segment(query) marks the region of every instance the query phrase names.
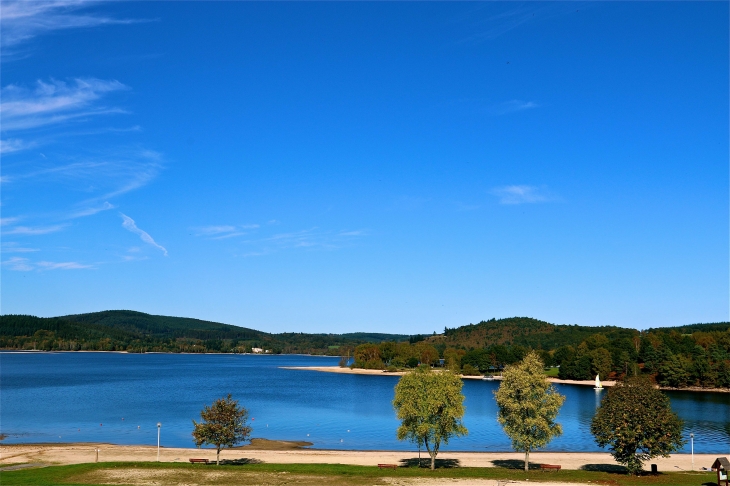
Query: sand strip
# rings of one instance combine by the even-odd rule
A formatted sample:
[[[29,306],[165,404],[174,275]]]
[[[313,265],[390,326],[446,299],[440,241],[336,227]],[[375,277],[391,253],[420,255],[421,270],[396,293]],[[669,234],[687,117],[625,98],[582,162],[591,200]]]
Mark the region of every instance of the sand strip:
[[[99,462],[117,461],[121,462],[156,461],[158,449],[154,446],[127,446],[92,443],[70,443],[66,444],[24,444],[0,446],[0,464],[18,463],[71,464],[95,462],[95,449],[99,448]],[[345,451],[310,449],[280,450],[263,450],[248,448],[221,451],[221,459],[232,460],[246,459],[271,463],[291,464],[298,463],[322,463],[373,466],[379,463],[398,464],[405,460],[412,460],[418,457],[417,451]],[[609,453],[581,453],[532,452],[530,458],[532,463],[560,464],[564,469],[608,469],[618,467]],[[441,452],[437,459],[458,460],[461,467],[489,467],[522,464],[525,454],[505,452]],[[162,447],[160,451],[160,461],[165,462],[188,462],[188,458],[207,458],[215,461],[215,449],[169,448]],[[690,454],[676,454],[668,458],[658,458],[650,462],[657,464],[660,471],[670,471],[691,470],[692,464]],[[695,470],[703,466],[709,468],[717,454],[694,454]]]
[[[281,367],[282,369],[301,370],[347,374],[382,376],[401,376],[407,373],[403,371],[391,372],[382,370],[378,370],[342,367],[336,366],[294,366],[290,367]],[[555,378],[548,378],[548,381],[553,383],[568,384],[594,387],[596,383],[592,380],[563,380]],[[464,379],[482,380],[483,376],[475,376],[459,375]],[[613,381],[605,381],[601,383],[605,386],[612,386],[616,383]],[[501,376],[495,376],[494,380],[501,380]]]

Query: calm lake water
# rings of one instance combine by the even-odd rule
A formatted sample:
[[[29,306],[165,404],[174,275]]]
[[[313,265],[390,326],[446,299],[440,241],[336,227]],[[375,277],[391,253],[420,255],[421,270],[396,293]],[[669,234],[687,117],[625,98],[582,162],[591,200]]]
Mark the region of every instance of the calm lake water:
[[[162,422],[161,441],[163,446],[192,447],[192,419],[198,419],[202,406],[229,393],[249,409],[255,437],[286,440],[309,440],[316,448],[339,449],[392,450],[414,449],[412,444],[395,440],[397,423],[391,403],[397,376],[363,376],[280,369],[281,366],[317,366],[336,365],[339,358],[298,356],[140,354],[88,353],[7,353],[0,353],[0,432],[8,436],[3,443],[92,441],[122,444],[156,444],[156,422]],[[695,453],[730,453],[730,394],[669,392],[673,408],[685,421],[685,434],[695,433]],[[492,393],[499,385],[494,382],[466,380],[464,387],[467,411],[464,420],[470,434],[466,437],[452,440],[443,450],[510,451],[510,444],[496,420],[496,405]],[[598,451],[589,431],[590,421],[604,392],[597,393],[590,387],[558,385],[559,392],[568,396],[559,416],[565,434],[550,444],[547,451]]]

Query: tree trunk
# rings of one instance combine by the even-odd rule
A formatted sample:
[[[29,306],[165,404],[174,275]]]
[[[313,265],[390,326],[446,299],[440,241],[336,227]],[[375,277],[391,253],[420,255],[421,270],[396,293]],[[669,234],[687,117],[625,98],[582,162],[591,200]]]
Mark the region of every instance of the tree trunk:
[[[530,471],[529,470],[529,449],[527,449],[525,453],[524,470],[526,472]]]
[[[216,465],[219,465],[219,459],[220,451],[220,447],[217,448]]]
[[[433,449],[430,447],[427,439],[424,439],[424,443],[429,454],[431,458],[431,467],[430,465],[431,470],[435,470],[435,459],[438,453],[439,445],[440,447],[440,442],[435,443],[433,447]]]

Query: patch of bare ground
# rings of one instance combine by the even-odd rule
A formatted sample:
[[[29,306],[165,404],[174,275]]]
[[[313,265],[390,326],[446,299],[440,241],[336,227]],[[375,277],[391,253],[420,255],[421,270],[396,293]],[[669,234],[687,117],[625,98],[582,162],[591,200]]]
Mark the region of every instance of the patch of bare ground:
[[[261,438],[253,438],[248,445],[232,448],[235,449],[240,449],[247,450],[245,449],[260,450],[291,450],[300,449],[304,447],[308,447],[313,445],[313,442],[299,441],[294,441],[272,440]]]
[[[282,472],[213,471],[211,466],[204,466],[197,470],[156,469],[144,468],[139,469],[131,468],[125,468],[103,469],[69,478],[72,482],[80,484],[97,484],[147,486],[207,486],[230,485],[253,486],[338,486],[343,485],[343,478],[335,476],[305,475]],[[367,478],[347,477],[347,484],[359,486],[371,485],[376,486],[389,484],[378,478]]]
[[[531,482],[513,481],[502,481],[488,479],[423,478],[371,477],[312,475],[277,472],[215,471],[210,466],[195,470],[136,468],[118,468],[98,470],[68,478],[76,484],[93,484],[147,486],[209,486],[230,485],[253,486],[420,486],[520,486],[528,486]],[[574,483],[546,482],[532,483],[547,486],[587,486]]]

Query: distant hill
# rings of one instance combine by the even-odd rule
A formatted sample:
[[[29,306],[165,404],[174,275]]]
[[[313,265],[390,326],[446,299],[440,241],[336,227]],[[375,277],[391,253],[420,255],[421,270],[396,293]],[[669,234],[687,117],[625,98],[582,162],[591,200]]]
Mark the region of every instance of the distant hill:
[[[695,332],[722,332],[730,330],[730,322],[719,322],[717,323],[702,323],[671,327],[653,328],[647,330],[647,332],[663,333],[672,332],[677,332],[681,334],[691,334]]]
[[[611,340],[626,337],[632,337],[638,334],[638,330],[611,326],[600,326],[558,325],[527,317],[511,317],[513,318],[493,319],[452,329],[446,328],[443,335],[432,337],[427,340],[436,343],[442,343],[448,346],[462,346],[468,349],[485,347],[496,344],[511,346],[518,345],[536,349],[553,349],[565,345],[577,345],[592,335],[600,332]]]
[[[730,390],[730,323],[725,322],[650,329],[643,331],[612,326],[595,327],[572,325],[558,325],[527,317],[514,317],[502,319],[493,319],[452,329],[446,328],[441,335],[411,337],[408,344],[364,344],[355,348],[355,366],[368,369],[386,369],[393,371],[414,367],[421,363],[435,364],[439,357],[449,369],[471,375],[494,372],[521,361],[530,350],[536,352],[546,367],[557,368],[558,378],[574,380],[592,380],[597,375],[604,379],[620,379],[625,376],[644,374],[661,386],[671,388],[697,387],[707,389]]]
[[[279,353],[339,354],[341,347],[351,347],[368,342],[381,342],[387,340],[407,340],[409,336],[393,334],[353,333],[343,335],[331,334],[288,333],[274,334],[232,325],[189,318],[153,315],[129,310],[113,310],[100,312],[47,318],[24,315],[0,315],[0,349],[80,350],[95,350],[145,352],[245,352],[257,347]]]
[[[377,343],[389,341],[404,341],[409,340],[412,336],[400,334],[367,333],[363,332],[357,332],[355,333],[349,333],[341,334],[340,336],[345,339],[351,339],[349,340]]]

